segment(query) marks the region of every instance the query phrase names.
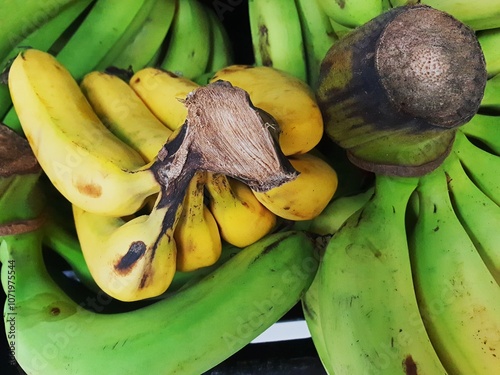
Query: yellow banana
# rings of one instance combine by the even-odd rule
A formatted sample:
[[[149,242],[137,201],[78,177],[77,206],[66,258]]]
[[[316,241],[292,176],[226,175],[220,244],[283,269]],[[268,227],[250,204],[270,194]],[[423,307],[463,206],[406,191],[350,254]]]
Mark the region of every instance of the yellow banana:
[[[129,81],[129,84],[157,118],[165,125],[172,130],[179,128],[185,121],[187,114],[187,108],[184,106],[183,101],[189,93],[200,86],[192,81],[186,78],[178,76],[171,72],[151,67],[147,67],[136,72]]]
[[[227,242],[238,247],[245,247],[255,242],[270,232],[274,227],[276,223],[276,215],[271,212],[267,209],[257,200],[248,186],[239,181],[221,174],[208,173],[207,176],[206,188],[209,196],[209,208],[218,224],[221,237]]]
[[[184,199],[182,212],[178,223],[174,232],[174,238],[177,245],[177,270],[185,272],[194,270],[214,264],[220,258],[222,247],[222,243],[216,221],[209,209],[204,203],[204,186],[207,172],[200,171],[195,174],[190,183]]]
[[[9,75],[9,89],[24,132],[42,168],[55,187],[72,203],[87,211],[109,215],[120,216],[134,213],[140,208],[147,197],[159,191],[159,185],[152,170],[147,167],[139,154],[122,142],[107,129],[97,116],[81,91],[77,83],[64,66],[48,53],[28,48],[13,61]]]
[[[110,131],[140,154],[146,162],[153,161],[159,151],[173,132],[165,126],[156,118],[128,84],[117,76],[97,71],[93,71],[85,76],[80,85],[83,92],[97,115]]]
[[[259,201],[272,212],[283,218],[296,221],[309,220],[314,218],[319,215],[331,200],[336,190],[338,184],[337,175],[335,171],[328,163],[316,156],[308,153],[288,158],[292,165],[300,174],[296,179],[283,184],[266,192],[254,192],[254,194]]]
[[[323,121],[312,90],[302,81],[286,73],[270,67],[259,66],[255,67],[244,65],[232,65],[218,71],[210,81],[224,80],[248,92],[253,105],[269,113],[276,121],[280,131],[279,136],[279,145],[285,155],[301,154],[309,151],[319,143],[323,133]]]
[[[122,301],[134,301],[157,296],[165,292],[172,280],[176,269],[176,246],[173,233],[181,211],[182,198],[177,201],[173,200],[160,208],[157,204],[150,214],[136,217],[128,221],[120,218],[91,213],[73,205],[74,220],[76,229],[86,263],[93,278],[99,287],[110,296]],[[162,199],[161,193],[158,200]]]

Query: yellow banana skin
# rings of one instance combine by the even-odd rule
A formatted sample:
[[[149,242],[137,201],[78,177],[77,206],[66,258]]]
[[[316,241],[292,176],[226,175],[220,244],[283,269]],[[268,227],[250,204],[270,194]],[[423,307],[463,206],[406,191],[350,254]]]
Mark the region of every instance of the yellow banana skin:
[[[206,187],[209,198],[209,207],[219,227],[220,235],[227,242],[238,247],[245,247],[255,242],[269,233],[275,226],[277,220],[276,215],[271,212],[262,205],[256,198],[248,186],[241,182],[221,174],[208,173],[207,178]]]
[[[136,72],[130,79],[129,84],[150,110],[163,124],[172,130],[175,130],[183,124],[187,115],[187,108],[182,104],[188,93],[200,86],[189,79],[178,76],[171,72],[151,67],[147,67]]]
[[[192,179],[188,187],[184,201],[181,215],[174,232],[174,237],[177,247],[177,270],[184,272],[194,271],[200,268],[209,266],[215,263],[220,257],[222,249],[222,243],[216,221],[209,209],[204,203],[204,188],[207,172],[198,171]]]
[[[270,67],[241,65],[232,65],[217,71],[211,81],[224,80],[247,91],[254,106],[258,107],[270,114],[276,121],[279,128],[279,144],[285,156],[306,153],[317,145],[323,134],[323,120],[312,91],[304,82],[286,73]]]
[[[337,175],[334,169],[325,161],[309,153],[307,153],[288,158],[294,168],[301,174],[294,180],[283,184],[266,192],[254,192],[254,194],[259,201],[272,212],[278,216],[287,219],[297,221],[310,220],[319,215],[328,204],[332,198],[337,188],[338,184]]]
[[[98,71],[94,71],[85,75],[80,85],[81,89],[94,110],[103,123],[113,134],[140,154],[147,163],[153,161],[164,144],[173,132],[161,123],[153,114],[130,86],[120,78],[114,75]]]
[[[28,49],[17,56],[11,67],[9,75],[9,85],[14,105],[24,132],[42,168],[55,187],[72,203],[88,211],[101,214],[120,216],[130,214],[138,210],[148,196],[159,191],[159,186],[153,174],[145,165],[141,156],[114,136],[101,122],[82,93],[77,83],[63,66],[48,53],[32,49]]]
[[[176,245],[173,236],[173,231],[178,220],[181,205],[167,205],[161,208],[156,208],[148,215],[139,216],[126,222],[122,219],[109,216],[99,215],[87,212],[77,206],[73,206],[74,219],[76,229],[86,263],[97,285],[105,292],[112,297],[122,301],[134,301],[158,296],[166,291],[172,280],[176,269]],[[164,219],[166,215],[174,218],[169,224],[165,223]]]

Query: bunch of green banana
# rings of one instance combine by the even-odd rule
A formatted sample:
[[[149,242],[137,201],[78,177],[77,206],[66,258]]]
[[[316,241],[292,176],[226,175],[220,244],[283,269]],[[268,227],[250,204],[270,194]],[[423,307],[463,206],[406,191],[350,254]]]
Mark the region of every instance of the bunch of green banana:
[[[95,312],[109,299],[104,295],[92,306],[87,303],[79,304],[64,293],[65,286],[57,283],[48,271],[42,255],[42,244],[49,231],[45,231],[43,220],[39,220],[43,207],[44,200],[37,182],[41,172],[26,142],[9,135],[9,145],[21,144],[19,158],[31,162],[19,164],[2,157],[0,183],[3,195],[16,200],[1,200],[0,252],[2,286],[16,301],[5,305],[4,320],[15,316],[16,329],[12,344],[14,357],[27,374],[92,374],[97,373],[120,374],[134,374],[144,371],[152,374],[169,373],[187,373],[200,374],[215,366],[255,338],[295,305],[312,280],[317,268],[317,261],[312,240],[302,232],[284,232],[276,233],[242,250],[204,277],[184,285],[180,290],[144,307],[116,314]],[[17,207],[15,219],[6,208],[13,204]],[[9,276],[15,269],[15,280]],[[61,284],[67,281],[56,278]]]
[[[314,280],[302,301],[304,314],[318,353],[327,372],[333,374],[496,374],[500,365],[500,267],[498,227],[500,223],[500,180],[495,172],[500,166],[500,115],[495,111],[497,86],[493,75],[487,80],[486,67],[483,62],[484,81],[476,91],[468,90],[461,99],[475,104],[466,115],[466,120],[456,126],[447,154],[431,168],[409,177],[404,168],[385,168],[375,171],[375,186],[357,195],[340,197],[333,200],[324,211],[309,223],[308,229],[322,235],[331,235],[323,254]],[[385,137],[394,144],[399,142],[410,151],[413,146],[399,139],[404,120],[391,120],[391,114],[379,110],[364,118],[356,118],[358,94],[366,96],[368,87],[361,83],[350,91],[344,91],[345,86],[352,84],[351,67],[341,66],[341,59],[327,57],[320,79],[319,106],[328,112],[325,121],[327,134],[335,140],[342,127],[346,142],[363,136],[358,130],[371,121],[386,121],[386,126],[366,128],[364,147],[371,141]],[[359,52],[366,54],[375,31],[362,26],[345,38],[364,46]],[[375,159],[378,153],[388,153],[384,147],[367,147],[366,155]],[[346,108],[334,101],[322,102],[331,93],[340,94]],[[481,61],[481,52],[471,43],[471,56]],[[383,23],[392,11],[374,19],[372,26]],[[402,166],[399,160],[390,157],[385,165]],[[464,79],[473,79],[475,72],[465,72]],[[429,8],[406,8],[411,12]],[[388,121],[394,121],[394,128],[387,126]],[[408,21],[415,23],[415,14]],[[404,85],[409,85],[409,74]]]

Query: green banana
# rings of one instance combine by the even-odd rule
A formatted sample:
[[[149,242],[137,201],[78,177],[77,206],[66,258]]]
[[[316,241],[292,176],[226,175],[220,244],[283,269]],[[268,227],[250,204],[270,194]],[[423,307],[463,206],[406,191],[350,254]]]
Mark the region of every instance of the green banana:
[[[172,23],[178,0],[156,0],[156,1],[149,15],[139,31],[124,47],[122,51],[114,58],[114,65],[120,67],[125,68],[132,67],[133,70],[136,71],[143,67],[151,65],[151,61],[160,50]]]
[[[353,0],[336,1],[328,0],[317,0],[317,1],[325,13],[335,22],[348,27],[353,28],[360,26],[379,15],[387,8],[387,4],[382,0],[363,0],[365,1]]]
[[[22,7],[18,1],[4,1],[0,6],[0,11],[4,16],[0,25],[0,35],[3,35],[0,39],[0,61],[4,60],[16,45],[34,31],[40,28],[61,12],[70,4],[77,2],[77,0],[59,0],[54,2],[35,0],[25,0],[22,4]]]
[[[500,3],[496,0],[483,0],[479,2],[448,0],[391,0],[391,2],[394,7],[404,5],[417,3],[428,5],[434,8],[448,13],[462,22],[470,26],[475,30],[482,30],[500,27]]]
[[[9,111],[12,107],[12,101],[11,99],[9,90],[7,85],[1,82],[0,83],[0,118],[3,118]]]
[[[164,0],[144,0],[141,6],[127,27],[119,38],[106,52],[106,53],[99,62],[93,69],[96,70],[104,70],[112,66],[115,67],[125,69],[130,68],[127,66],[123,66],[115,64],[116,58],[123,50],[135,37],[143,26],[147,19],[150,15],[156,3],[163,1]]]
[[[500,286],[500,253],[498,250],[498,243],[497,232],[500,227],[500,207],[483,193],[469,178],[462,167],[458,158],[453,152],[447,159],[443,165],[443,167],[448,179],[448,184],[451,195],[451,202],[458,218],[466,230],[480,255],[497,282]]]
[[[165,46],[166,52],[158,65],[163,69],[190,79],[198,76],[204,73],[209,59],[210,51],[210,23],[206,9],[198,0],[180,0],[170,29],[167,37],[169,41]]]
[[[426,333],[414,292],[405,226],[405,218],[408,201],[417,184],[417,178],[399,178],[377,175],[374,195],[364,206],[348,219],[338,232],[334,234],[327,246],[318,270],[319,284],[319,308],[327,358],[322,358],[324,362],[329,361],[334,374],[447,374],[444,369]]]
[[[286,232],[269,236],[234,256],[223,265],[203,279],[171,296],[139,310],[118,314],[96,314],[78,305],[66,296],[46,272],[41,253],[41,233],[36,231],[24,235],[3,237],[0,252],[3,280],[5,280],[10,262],[15,262],[16,268],[16,359],[27,373],[75,374],[135,374],[145,371],[151,374],[201,374],[225,359],[255,338],[298,302],[301,295],[311,282],[317,266],[312,243],[304,233]]]
[[[211,38],[211,44],[210,53],[206,69],[206,72],[213,74],[217,71],[234,63],[234,52],[231,40],[225,27],[217,15],[213,8],[206,7],[206,11],[210,22]],[[208,83],[208,76],[207,81],[205,84]]]
[[[477,114],[466,124],[459,129],[469,137],[475,138],[481,142],[494,152],[498,156],[500,156],[500,116],[496,116],[481,114]]]
[[[299,15],[295,1],[283,1],[279,2],[271,0],[249,0],[248,7],[251,36],[255,61],[255,64],[259,66],[269,66],[286,72],[305,82],[307,81],[307,69]]]
[[[500,114],[500,73],[499,73],[492,77],[487,80],[485,88],[483,97],[480,105],[482,110],[486,110],[490,112],[494,112],[496,115]]]
[[[333,199],[321,213],[312,220],[308,229],[315,234],[324,235],[332,235],[340,229],[347,219],[366,204],[372,196],[375,188],[371,187],[364,192],[352,195],[341,196]]]
[[[495,374],[500,367],[500,339],[500,288],[482,259],[473,242],[455,214],[448,191],[447,176],[441,167],[421,178],[417,189],[420,203],[418,220],[409,241],[412,258],[412,268],[420,311],[430,338],[441,360],[450,374]]]
[[[296,5],[299,15],[301,26],[307,66],[307,80],[309,84],[313,89],[317,88],[320,66],[328,50],[338,39],[338,37],[333,28],[328,17],[319,6],[316,1],[304,0],[295,0]]]
[[[6,68],[11,60],[15,58],[20,52],[28,47],[39,49],[45,51],[49,51],[59,37],[60,38],[68,28],[82,14],[92,1],[90,0],[82,0],[71,3],[66,6],[52,18],[24,38],[18,42],[0,63],[2,67]]]
[[[476,146],[459,130],[456,135],[455,144],[455,152],[473,181],[483,192],[486,195],[498,205],[500,205],[500,176],[496,171],[500,170],[500,157],[490,153]]]
[[[141,8],[145,0],[100,0],[97,1],[79,27],[56,55],[59,62],[65,66],[74,78],[78,81],[83,77],[83,75],[94,69],[99,62],[126,31],[130,24]]]
[[[500,26],[499,28],[480,31],[476,33],[479,42],[483,51],[486,63],[487,72],[489,77],[492,77],[500,73],[500,50],[497,45],[500,45]]]

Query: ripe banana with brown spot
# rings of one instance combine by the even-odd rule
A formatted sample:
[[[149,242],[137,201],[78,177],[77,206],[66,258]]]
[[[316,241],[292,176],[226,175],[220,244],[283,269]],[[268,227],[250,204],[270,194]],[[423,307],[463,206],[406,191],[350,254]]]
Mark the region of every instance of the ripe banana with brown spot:
[[[328,204],[332,198],[337,188],[338,183],[336,171],[325,161],[320,158],[309,153],[288,157],[292,165],[300,174],[296,179],[264,192],[254,192],[255,197],[266,207],[272,212],[283,218],[296,221],[309,220],[314,218],[319,215]]]
[[[47,176],[53,184],[70,202],[87,211],[107,215],[120,216],[134,213],[141,207],[147,197],[159,191],[159,185],[152,171],[148,168],[140,155],[117,138],[101,121],[81,91],[78,84],[66,69],[50,54],[38,50],[28,49],[18,55],[11,67],[9,74],[9,86],[15,108],[18,115],[24,132],[37,159]]]

